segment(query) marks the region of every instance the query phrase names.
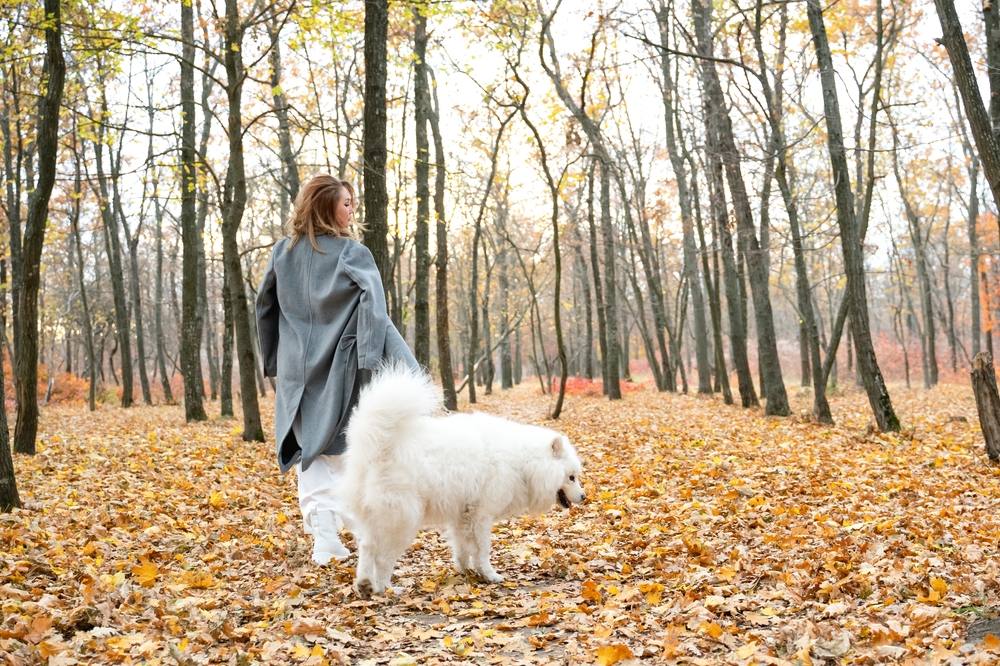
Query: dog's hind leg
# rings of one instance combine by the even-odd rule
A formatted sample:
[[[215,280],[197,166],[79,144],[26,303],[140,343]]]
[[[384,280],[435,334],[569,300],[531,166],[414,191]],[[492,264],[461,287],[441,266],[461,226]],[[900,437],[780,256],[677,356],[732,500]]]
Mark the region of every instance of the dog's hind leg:
[[[371,537],[368,551],[371,555],[373,566],[373,582],[378,589],[376,593],[380,593],[390,586],[392,574],[395,564],[399,558],[412,544],[418,532],[421,519],[421,515],[408,515],[404,512],[400,512],[388,520],[383,520]]]
[[[358,561],[354,588],[359,597],[363,599],[368,599],[374,594],[380,594],[384,588],[379,587],[376,563],[372,555],[372,545],[367,535],[358,534]]]
[[[470,525],[474,544],[473,567],[482,578],[491,583],[497,583],[504,580],[503,576],[496,572],[490,563],[492,520],[488,517],[483,517]]]
[[[473,567],[471,556],[472,550],[470,547],[468,539],[459,526],[450,525],[446,527],[445,536],[453,555],[453,564],[460,574],[464,574]]]

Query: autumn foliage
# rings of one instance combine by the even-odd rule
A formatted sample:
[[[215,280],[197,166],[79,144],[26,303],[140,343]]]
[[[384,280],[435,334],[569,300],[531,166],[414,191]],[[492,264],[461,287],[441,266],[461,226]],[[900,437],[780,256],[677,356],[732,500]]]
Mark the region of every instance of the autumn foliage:
[[[367,658],[389,658],[394,664],[447,662],[465,658],[493,663],[619,663],[635,658],[689,664],[941,663],[962,653],[964,663],[996,663],[1000,644],[993,636],[961,653],[968,622],[1000,603],[995,555],[1000,528],[994,513],[1000,478],[983,457],[970,390],[948,384],[923,393],[894,387],[906,429],[900,436],[874,432],[863,393],[852,391],[831,401],[838,426],[820,427],[804,417],[765,418],[761,411],[725,407],[720,401],[637,390],[618,403],[571,393],[559,427],[575,442],[584,461],[588,501],[579,507],[499,524],[493,532],[494,562],[508,582],[488,586],[456,575],[440,535],[422,532],[396,571],[401,594],[362,603],[351,592],[353,557],[342,567],[320,568],[309,563],[310,543],[300,528],[293,475],[278,475],[271,445],[242,442],[237,421],[217,419],[185,426],[180,407],[100,408],[92,415],[79,405],[44,409],[38,456],[15,458],[25,508],[0,519],[0,649],[13,664],[132,663],[358,663]],[[548,425],[546,399],[527,386],[482,399],[477,408]],[[792,406],[807,413],[809,398],[797,398]]]

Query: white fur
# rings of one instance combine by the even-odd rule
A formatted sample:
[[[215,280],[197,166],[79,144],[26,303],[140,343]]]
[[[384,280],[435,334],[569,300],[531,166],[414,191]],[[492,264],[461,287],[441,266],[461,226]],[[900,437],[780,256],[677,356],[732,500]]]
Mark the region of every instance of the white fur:
[[[579,482],[581,466],[575,450],[565,437],[547,428],[524,425],[481,413],[434,418],[432,414],[439,404],[435,389],[425,375],[392,365],[378,373],[361,394],[348,428],[344,483],[340,495],[354,519],[359,557],[355,585],[356,592],[365,598],[382,592],[389,585],[395,562],[411,544],[422,526],[442,526],[453,553],[455,566],[461,572],[475,573],[493,583],[503,579],[490,565],[490,537],[494,521],[525,513],[542,513],[556,503],[559,490],[563,490],[571,503],[586,499]]]

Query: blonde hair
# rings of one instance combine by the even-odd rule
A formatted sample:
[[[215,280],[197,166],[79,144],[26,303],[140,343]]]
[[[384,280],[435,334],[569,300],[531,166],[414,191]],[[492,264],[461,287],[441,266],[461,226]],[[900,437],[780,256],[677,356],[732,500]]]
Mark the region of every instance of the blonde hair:
[[[352,200],[356,198],[355,190],[350,183],[327,174],[319,174],[312,177],[301,189],[296,198],[293,212],[287,224],[286,230],[291,239],[289,250],[304,236],[308,236],[311,244],[318,251],[322,252],[316,241],[316,236],[329,235],[350,238],[357,238],[352,230],[340,227],[336,221],[336,210],[345,195],[350,196]]]

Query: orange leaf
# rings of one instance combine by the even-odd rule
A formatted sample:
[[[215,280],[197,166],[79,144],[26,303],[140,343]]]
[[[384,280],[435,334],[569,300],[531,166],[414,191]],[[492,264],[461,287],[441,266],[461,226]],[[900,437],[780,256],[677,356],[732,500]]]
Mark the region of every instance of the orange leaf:
[[[614,644],[616,645],[600,647],[597,651],[597,659],[596,663],[602,666],[610,666],[622,660],[634,658],[630,648],[622,644]]]
[[[700,624],[698,628],[698,632],[703,632],[713,638],[717,638],[721,637],[723,630],[721,626],[714,622],[706,621]]]
[[[144,587],[151,587],[156,581],[159,572],[157,566],[146,558],[142,558],[141,565],[132,568],[131,572],[137,581]]]
[[[1000,639],[995,635],[991,633],[987,635],[984,639],[983,643],[984,647],[988,650],[995,650],[1000,649]]]

